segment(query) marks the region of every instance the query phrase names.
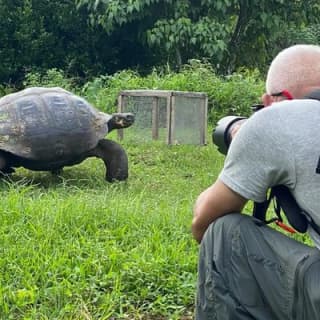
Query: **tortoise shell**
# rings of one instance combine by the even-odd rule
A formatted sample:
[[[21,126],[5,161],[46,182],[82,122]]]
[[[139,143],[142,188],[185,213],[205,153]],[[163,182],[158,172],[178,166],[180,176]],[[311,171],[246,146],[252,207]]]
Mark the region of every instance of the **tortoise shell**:
[[[57,161],[63,159],[68,159],[84,153],[94,148],[97,144],[108,132],[108,122],[111,118],[110,115],[100,112],[92,106],[85,100],[61,88],[54,88],[33,87],[0,98],[0,149],[23,158],[40,161]]]

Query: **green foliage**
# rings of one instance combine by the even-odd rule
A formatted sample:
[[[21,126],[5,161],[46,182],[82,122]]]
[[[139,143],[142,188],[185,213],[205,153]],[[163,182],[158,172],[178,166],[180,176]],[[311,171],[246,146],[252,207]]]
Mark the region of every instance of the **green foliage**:
[[[0,84],[0,97],[1,97],[14,92],[16,90],[12,87],[3,85]]]
[[[197,56],[196,51],[201,52],[203,56],[213,58],[216,63],[220,62],[222,60],[224,52],[227,48],[227,41],[228,31],[227,33],[228,26],[227,24],[221,25],[214,19],[207,17],[200,18],[196,23],[191,18],[181,17],[180,18],[167,20],[163,19],[156,22],[153,28],[147,31],[147,40],[150,46],[153,46],[160,49],[165,49],[170,55],[177,55],[176,62],[181,65],[183,59],[182,55],[189,53],[189,56]]]
[[[226,77],[219,83],[210,96],[214,103],[214,107],[211,111],[210,118],[214,123],[223,116],[228,115],[235,115],[250,116],[251,112],[252,112],[250,107],[255,104],[260,103],[260,99],[264,91],[264,83],[257,69],[251,72],[243,69],[238,72]]]
[[[132,69],[148,73],[155,66],[159,66],[169,63],[172,69],[177,70],[191,59],[207,59],[219,74],[232,74],[240,67],[257,68],[262,72],[276,53],[288,44],[299,41],[318,43],[316,27],[319,23],[319,5],[317,0],[307,1],[299,1],[265,0],[261,1],[225,0],[180,1],[168,0],[93,0],[39,1],[21,0],[13,1],[5,0],[0,2],[0,29],[1,37],[0,60],[0,83],[20,88],[26,73],[35,72],[43,73],[50,69],[58,69],[73,78],[80,79],[82,83],[100,75],[113,74],[121,70]]]
[[[111,76],[101,76],[92,80],[84,85],[80,93],[84,96],[93,104],[99,109],[109,113],[115,112],[117,107],[117,99],[119,94],[121,90],[130,89],[145,88],[144,78],[143,78],[135,72],[130,70],[126,70],[116,73]]]
[[[134,21],[142,15],[144,15],[143,11],[145,11],[152,5],[157,5],[159,2],[159,0],[131,0],[127,1],[117,0],[76,0],[77,8],[86,7],[90,15],[90,22],[93,24],[101,24],[108,33],[114,31],[117,26]],[[164,4],[171,1],[166,0]]]
[[[86,8],[92,24],[102,26],[109,35],[119,28],[134,27],[137,33],[132,42],[137,41],[148,44],[162,61],[167,58],[172,65],[179,67],[191,58],[207,58],[223,73],[231,73],[241,66],[263,67],[270,59],[269,47],[274,47],[274,42],[286,27],[292,27],[299,28],[309,24],[319,22],[320,7],[317,0],[309,1],[307,6],[304,1],[262,0],[251,1],[235,0],[228,1],[222,0],[205,0],[196,2],[189,0],[178,1],[134,0],[129,1],[121,0],[77,0],[78,8]]]
[[[306,2],[297,0],[295,1],[271,0],[273,1],[265,0],[261,1],[234,1],[238,4],[231,10],[237,15],[231,39],[228,45],[229,54],[224,61],[225,65],[223,66],[224,70],[231,70],[229,65],[238,67],[243,66],[259,67],[263,71],[277,52],[281,50],[286,46],[278,45],[277,40],[282,35],[284,30],[289,27],[299,29],[304,26],[319,20],[319,13],[320,7],[318,1],[314,0]]]
[[[73,82],[73,79],[68,78],[64,73],[62,70],[59,70],[55,68],[47,70],[45,73],[35,72],[31,72],[26,74],[25,79],[23,82],[24,87],[40,86],[45,87],[59,87],[63,88],[67,90],[71,90],[75,91],[75,86]]]
[[[1,61],[0,68],[0,83],[7,83],[20,88],[25,73],[36,72],[43,73],[47,70],[56,68],[74,78],[84,78],[93,74],[112,72],[118,69],[119,51],[118,46],[113,39],[109,38],[102,28],[88,26],[87,19],[87,13],[82,10],[77,10],[74,0],[59,1],[55,0],[49,1],[36,1],[24,0],[12,1],[6,0],[0,2],[0,24],[1,40],[0,57]]]
[[[232,114],[247,116],[251,111],[250,106],[259,102],[260,97],[264,91],[264,83],[258,71],[251,71],[243,69],[238,72],[226,77],[218,76],[210,64],[196,60],[191,60],[189,64],[184,65],[179,72],[171,71],[169,67],[165,70],[155,69],[149,74],[145,76],[141,76],[137,73],[132,71],[122,71],[117,73],[112,76],[100,77],[88,83],[83,87],[82,94],[90,101],[99,108],[111,112],[116,111],[117,98],[121,90],[141,89],[169,90],[203,92],[208,95],[209,120],[213,125],[220,118],[225,115]]]
[[[299,44],[320,44],[320,24],[310,24],[312,25],[302,26],[299,28],[290,25],[283,28],[282,32],[275,40],[275,45],[273,49],[274,55],[281,49],[292,45]]]

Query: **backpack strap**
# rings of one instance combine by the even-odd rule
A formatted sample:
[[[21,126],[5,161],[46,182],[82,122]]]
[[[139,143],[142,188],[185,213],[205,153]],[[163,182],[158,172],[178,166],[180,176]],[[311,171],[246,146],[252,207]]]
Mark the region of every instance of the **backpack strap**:
[[[295,199],[292,195],[289,189],[285,186],[279,185],[271,188],[269,196],[265,202],[259,203],[254,202],[253,215],[263,223],[268,224],[272,222],[276,222],[280,227],[282,227],[288,231],[292,232],[288,227],[282,224],[281,210],[283,211],[290,225],[297,231],[301,233],[305,233],[310,225],[320,236],[320,228],[313,220],[309,214],[300,208]],[[274,201],[274,211],[277,216],[269,220],[266,220],[266,214],[269,206],[272,200]]]
[[[292,195],[289,189],[285,186],[280,185],[272,188],[273,193],[276,199],[279,209],[279,215],[281,209],[282,209],[287,218],[290,225],[296,230],[301,233],[305,233],[308,228],[308,221],[305,212],[300,208],[295,199]]]
[[[281,208],[275,196],[274,191],[275,190],[271,189],[269,195],[265,201],[260,203],[256,202],[254,202],[253,211],[252,215],[259,220],[255,222],[260,225],[265,224],[269,224],[273,222],[274,222],[281,227],[287,231],[294,233],[297,231],[283,224],[283,220],[281,214]],[[276,216],[268,220],[267,219],[267,211],[269,207],[271,202],[273,202],[273,207],[274,211],[276,214]]]

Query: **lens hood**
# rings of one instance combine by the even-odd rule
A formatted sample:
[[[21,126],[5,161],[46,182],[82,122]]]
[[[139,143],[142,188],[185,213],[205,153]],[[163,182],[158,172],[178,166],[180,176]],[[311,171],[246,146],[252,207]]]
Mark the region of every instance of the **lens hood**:
[[[214,144],[218,147],[218,151],[221,153],[226,155],[231,142],[232,136],[231,138],[230,130],[234,123],[235,123],[240,120],[246,119],[248,118],[237,116],[227,116],[220,119],[217,124],[213,131],[212,136],[212,140]]]

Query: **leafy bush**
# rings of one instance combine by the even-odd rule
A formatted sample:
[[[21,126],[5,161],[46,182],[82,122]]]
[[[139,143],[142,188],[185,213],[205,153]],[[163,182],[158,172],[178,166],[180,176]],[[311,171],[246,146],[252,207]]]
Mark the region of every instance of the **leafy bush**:
[[[259,103],[261,96],[264,90],[264,84],[258,71],[239,70],[239,72],[226,77],[217,82],[216,85],[208,95],[213,103],[213,108],[210,109],[210,117],[211,121],[215,122],[224,115],[238,115],[249,116],[251,112],[251,106],[254,104]]]
[[[223,77],[218,76],[210,64],[196,60],[191,60],[188,65],[185,65],[180,72],[172,72],[170,68],[164,69],[155,69],[149,74],[144,77],[133,71],[129,70],[125,70],[117,73],[111,76],[102,76],[86,83],[81,92],[88,100],[100,109],[109,112],[113,112],[116,110],[117,98],[121,90],[140,89],[175,90],[182,91],[205,92],[208,96],[209,122],[214,123],[224,115],[233,114],[246,116],[250,114],[250,106],[258,102],[263,90],[264,84],[258,71],[257,70],[251,71],[244,69],[232,75]]]
[[[96,107],[105,112],[111,113],[116,111],[117,107],[117,99],[119,94],[121,90],[137,89],[142,88],[148,88],[145,84],[146,80],[135,72],[131,70],[125,70],[117,73],[111,76],[101,76],[96,78],[91,81],[87,82],[83,87],[81,91],[82,96],[86,98]]]
[[[14,88],[15,87],[5,86],[0,84],[0,97],[4,96],[11,93],[15,91]]]
[[[60,87],[74,92],[78,90],[76,88],[74,83],[74,79],[70,78],[69,78],[65,75],[63,71],[55,68],[48,70],[44,73],[33,71],[26,74],[25,79],[22,84],[26,87],[40,86],[47,87]]]

